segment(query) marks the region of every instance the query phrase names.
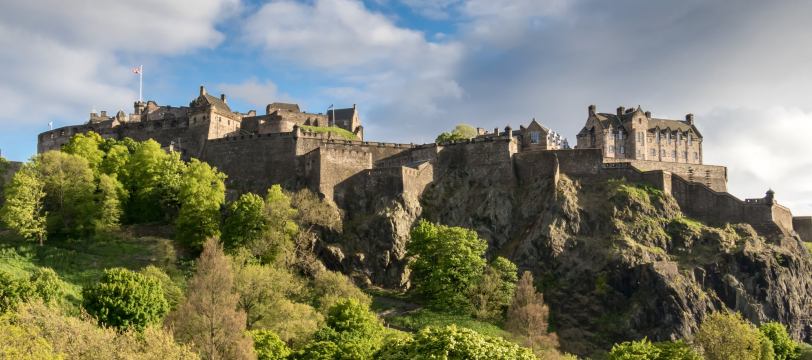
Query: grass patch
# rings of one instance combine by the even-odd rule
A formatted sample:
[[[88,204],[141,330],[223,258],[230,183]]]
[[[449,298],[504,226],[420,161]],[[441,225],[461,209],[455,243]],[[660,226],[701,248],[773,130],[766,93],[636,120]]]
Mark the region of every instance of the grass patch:
[[[332,135],[340,137],[349,140],[358,140],[355,134],[345,129],[333,126],[328,127],[314,126],[310,126],[304,125],[300,127],[305,131],[323,134],[332,133]]]
[[[812,242],[803,242],[803,244],[806,248],[808,252],[812,255]],[[810,357],[811,358],[812,360],[812,357]]]
[[[64,240],[58,239],[48,240],[43,247],[24,240],[8,232],[0,232],[0,271],[5,271],[19,278],[27,278],[33,270],[39,267],[48,267],[53,269],[63,282],[64,303],[67,311],[77,310],[81,302],[81,288],[96,282],[107,268],[122,267],[136,271],[148,265],[155,265],[164,269],[171,274],[174,270],[175,255],[171,240],[151,237],[136,238],[114,235],[85,240]]]
[[[453,324],[459,327],[472,330],[483,335],[507,338],[510,334],[493,323],[478,320],[466,315],[458,315],[434,312],[426,309],[422,309],[415,312],[389,319],[390,324],[416,331],[426,327],[442,327]]]

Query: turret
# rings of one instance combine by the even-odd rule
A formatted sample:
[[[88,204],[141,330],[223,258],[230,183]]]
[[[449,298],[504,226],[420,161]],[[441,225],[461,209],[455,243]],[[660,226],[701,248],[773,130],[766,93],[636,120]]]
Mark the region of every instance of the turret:
[[[625,107],[621,106],[617,108],[617,116],[620,117],[622,116],[625,110]]]
[[[774,199],[775,193],[772,189],[769,189],[766,193],[765,199],[766,203],[771,205],[774,203]]]

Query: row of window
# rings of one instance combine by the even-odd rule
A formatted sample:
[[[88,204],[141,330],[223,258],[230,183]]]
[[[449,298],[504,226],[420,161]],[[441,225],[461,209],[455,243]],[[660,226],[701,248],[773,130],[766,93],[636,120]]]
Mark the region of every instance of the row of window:
[[[689,133],[687,133],[684,135],[680,132],[662,132],[655,132],[655,143],[661,143],[663,138],[667,141],[668,145],[672,143],[672,140],[676,140],[678,142],[684,139],[688,142],[688,145],[692,145],[693,136]],[[645,144],[646,135],[644,131],[638,131],[635,135],[637,143],[641,144]],[[618,131],[613,133],[613,137],[616,141],[620,141],[624,140],[625,136],[625,131]]]
[[[607,146],[607,152],[611,153],[620,154],[625,154],[625,145],[613,145],[611,146]],[[680,158],[687,159],[689,158],[689,151],[683,151]],[[650,157],[657,157],[657,149],[650,149]],[[661,148],[660,153],[660,157],[667,157],[667,151]],[[672,158],[677,158],[678,152],[673,149],[670,154]],[[699,160],[699,156],[698,152],[693,152],[693,156],[694,160]],[[640,157],[642,154],[639,149],[636,156]]]

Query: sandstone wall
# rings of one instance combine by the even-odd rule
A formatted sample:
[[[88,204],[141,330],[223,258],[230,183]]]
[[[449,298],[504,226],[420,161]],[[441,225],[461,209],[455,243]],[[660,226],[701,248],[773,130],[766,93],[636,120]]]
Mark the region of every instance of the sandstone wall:
[[[727,169],[723,166],[706,165],[656,161],[636,160],[624,159],[606,158],[605,162],[619,162],[630,163],[641,171],[662,170],[676,174],[687,180],[702,183],[716,191],[723,192],[727,191]]]
[[[279,134],[250,135],[209,140],[201,159],[216,167],[229,176],[226,182],[228,188],[238,193],[251,192],[264,195],[269,185],[278,184],[291,188],[299,186],[302,178],[306,175],[298,165],[296,154],[296,140],[289,132]]]
[[[793,228],[803,241],[812,242],[812,216],[800,216],[792,218]]]

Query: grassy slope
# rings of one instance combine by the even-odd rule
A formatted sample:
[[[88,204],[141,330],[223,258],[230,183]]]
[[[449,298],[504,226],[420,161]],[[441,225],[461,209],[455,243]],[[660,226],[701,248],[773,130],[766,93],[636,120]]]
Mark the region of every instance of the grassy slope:
[[[8,232],[0,230],[0,270],[25,279],[36,267],[49,267],[55,270],[63,281],[63,304],[67,311],[77,310],[81,300],[81,287],[94,283],[101,277],[104,269],[115,267],[122,267],[137,271],[150,264],[164,268],[173,267],[176,258],[170,240],[151,237],[130,237],[122,235],[110,236],[100,240],[77,241],[73,240],[51,240],[41,247],[33,243],[24,241]]]
[[[357,137],[351,132],[342,128],[334,127],[301,126],[302,129],[308,131],[318,133],[331,133],[339,137],[350,140],[357,140]]]

